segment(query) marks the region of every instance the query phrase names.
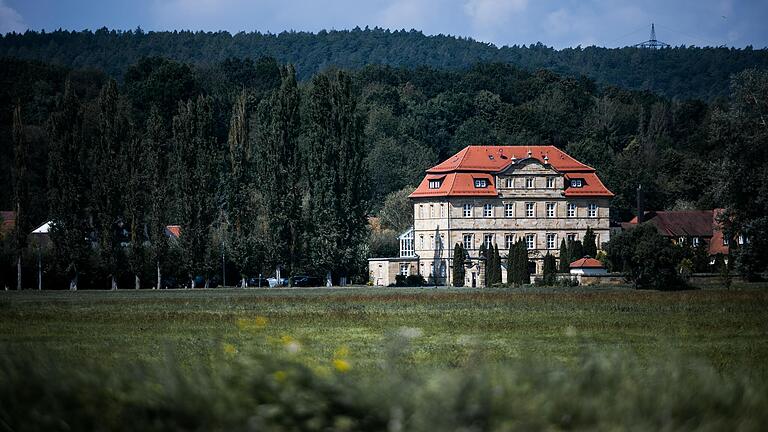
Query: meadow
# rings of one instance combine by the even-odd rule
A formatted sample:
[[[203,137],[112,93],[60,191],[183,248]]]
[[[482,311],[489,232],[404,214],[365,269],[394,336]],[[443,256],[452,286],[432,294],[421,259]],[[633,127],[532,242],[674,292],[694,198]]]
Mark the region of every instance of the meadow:
[[[427,430],[442,422],[447,429],[504,430],[536,428],[687,429],[724,427],[757,431],[768,415],[768,287],[745,284],[730,290],[712,289],[671,292],[639,291],[626,288],[491,289],[401,288],[235,290],[0,292],[0,418],[8,429],[72,429],[74,425],[94,429],[161,430],[256,430],[263,427],[288,430]],[[49,415],[50,404],[29,408],[57,396],[74,402]],[[102,408],[91,414],[81,404]]]

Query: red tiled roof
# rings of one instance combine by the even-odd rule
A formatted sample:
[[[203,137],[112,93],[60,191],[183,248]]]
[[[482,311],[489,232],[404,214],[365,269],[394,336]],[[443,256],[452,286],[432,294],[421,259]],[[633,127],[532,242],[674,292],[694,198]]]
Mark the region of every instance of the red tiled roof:
[[[594,169],[576,160],[561,150],[553,146],[468,146],[441,163],[427,170],[426,176],[414,193],[410,194],[410,198],[448,196],[499,196],[494,184],[495,174],[502,171],[517,161],[533,158],[544,164],[548,164],[555,170],[565,174],[566,179],[578,178],[583,180],[583,187],[579,188],[566,187],[564,196],[600,196],[609,197],[614,196],[598,178]],[[473,178],[490,178],[488,188],[475,188]],[[441,187],[437,189],[429,189],[429,180],[438,180],[443,179]]]
[[[672,238],[685,237],[698,237],[709,239],[709,253],[713,255],[718,253],[729,254],[729,246],[723,245],[723,236],[721,223],[717,220],[723,209],[709,210],[671,211],[646,211],[644,217],[644,221],[653,224],[661,235]],[[637,216],[621,226],[627,229],[637,225]]]
[[[0,238],[8,233],[12,232],[15,226],[16,217],[16,213],[13,211],[0,211]]]
[[[166,226],[166,231],[175,238],[179,238],[181,230],[181,227],[178,225],[170,225]]]
[[[603,264],[598,260],[593,258],[585,257],[570,263],[570,268],[604,268]]]

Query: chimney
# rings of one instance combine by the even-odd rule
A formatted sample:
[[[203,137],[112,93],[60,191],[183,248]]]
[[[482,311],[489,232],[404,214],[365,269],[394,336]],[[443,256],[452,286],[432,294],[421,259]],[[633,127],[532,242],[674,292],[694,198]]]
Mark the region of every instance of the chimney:
[[[637,223],[640,224],[644,222],[644,208],[643,195],[642,186],[640,183],[637,188]]]

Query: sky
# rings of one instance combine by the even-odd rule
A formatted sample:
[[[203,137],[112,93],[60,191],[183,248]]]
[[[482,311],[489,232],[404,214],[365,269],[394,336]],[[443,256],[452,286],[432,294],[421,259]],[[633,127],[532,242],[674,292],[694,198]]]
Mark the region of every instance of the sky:
[[[672,45],[725,46],[768,48],[768,0],[652,0],[648,1],[610,0],[377,0],[40,0],[0,0],[0,33],[22,32],[28,29],[52,31],[60,28],[71,30],[97,29],[103,27],[126,30],[140,27],[146,31],[156,30],[255,31],[278,33],[285,30],[308,31],[352,29],[357,26],[420,30],[429,35],[444,34],[467,37],[499,46],[540,42],[558,48],[594,45],[612,47],[632,45],[649,39],[651,23],[655,23],[657,39]]]

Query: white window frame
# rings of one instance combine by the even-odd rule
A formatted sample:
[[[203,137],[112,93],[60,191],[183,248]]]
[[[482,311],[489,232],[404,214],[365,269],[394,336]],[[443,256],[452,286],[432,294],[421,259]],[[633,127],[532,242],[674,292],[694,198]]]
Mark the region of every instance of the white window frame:
[[[678,244],[680,245],[684,245],[686,242],[686,238],[684,236],[680,236],[678,239]]]
[[[418,209],[418,217],[419,219],[423,219],[424,218],[423,207],[424,207],[423,204],[419,204]]]
[[[582,188],[584,183],[583,180],[584,179],[571,179],[570,182],[570,187],[577,188]]]
[[[512,203],[505,203],[505,217],[509,218],[514,217],[514,204]]]
[[[434,218],[435,217],[434,206],[435,205],[431,204],[429,206],[429,216],[430,218]]]
[[[513,177],[509,177],[505,179],[505,187],[510,189],[513,188],[514,188],[514,179]]]
[[[429,186],[428,184],[429,189],[438,189],[441,187],[442,181],[443,180],[429,180]]]
[[[576,233],[568,233],[566,236],[566,242],[569,242],[578,240],[578,234]]]
[[[535,188],[535,182],[533,177],[526,177],[525,180],[525,188],[527,189],[531,189]]]
[[[546,183],[546,187],[550,189],[554,189],[556,187],[555,184],[555,177],[547,177]]]
[[[551,202],[547,202],[549,203],[546,203],[546,217],[548,218],[552,218],[556,217],[556,203]]]
[[[577,215],[577,207],[575,203],[568,203],[567,206],[567,217],[570,218],[575,218]]]
[[[463,217],[471,217],[472,215],[472,205],[470,204],[464,204],[463,207]]]
[[[510,234],[505,234],[505,247],[508,251],[514,244],[514,234],[508,233]]]
[[[598,208],[597,204],[593,203],[590,203],[588,207],[588,211],[587,213],[589,218],[597,218],[598,216]]]
[[[445,216],[445,206],[442,202],[440,205],[440,218],[446,217]]]
[[[473,234],[463,234],[463,245],[465,250],[469,250],[473,249]]]
[[[493,245],[494,235],[495,234],[484,234],[483,241],[483,243],[486,247],[486,249],[490,249],[491,245]]]
[[[727,246],[729,245],[729,241],[728,237],[724,236],[723,237],[723,246]]]
[[[484,205],[483,210],[483,217],[493,217],[493,205],[489,203],[488,203]]]
[[[547,233],[546,236],[546,243],[547,249],[556,249],[557,247],[557,234],[553,233]]]
[[[425,248],[424,245],[424,236],[423,234],[419,236],[419,245],[420,245],[419,249],[423,250]]]
[[[536,249],[536,241],[535,234],[526,234],[525,238],[526,248],[526,249],[531,250]]]
[[[700,240],[701,239],[697,236],[692,238],[692,246],[696,247],[699,246]]]
[[[399,270],[399,274],[403,276],[409,276],[410,270],[410,265],[407,263],[401,263],[400,266]]]
[[[535,217],[535,202],[526,202],[525,207],[526,205],[525,214],[528,219],[529,218]]]
[[[487,188],[488,186],[488,180],[486,179],[474,179],[474,184],[475,188]]]

